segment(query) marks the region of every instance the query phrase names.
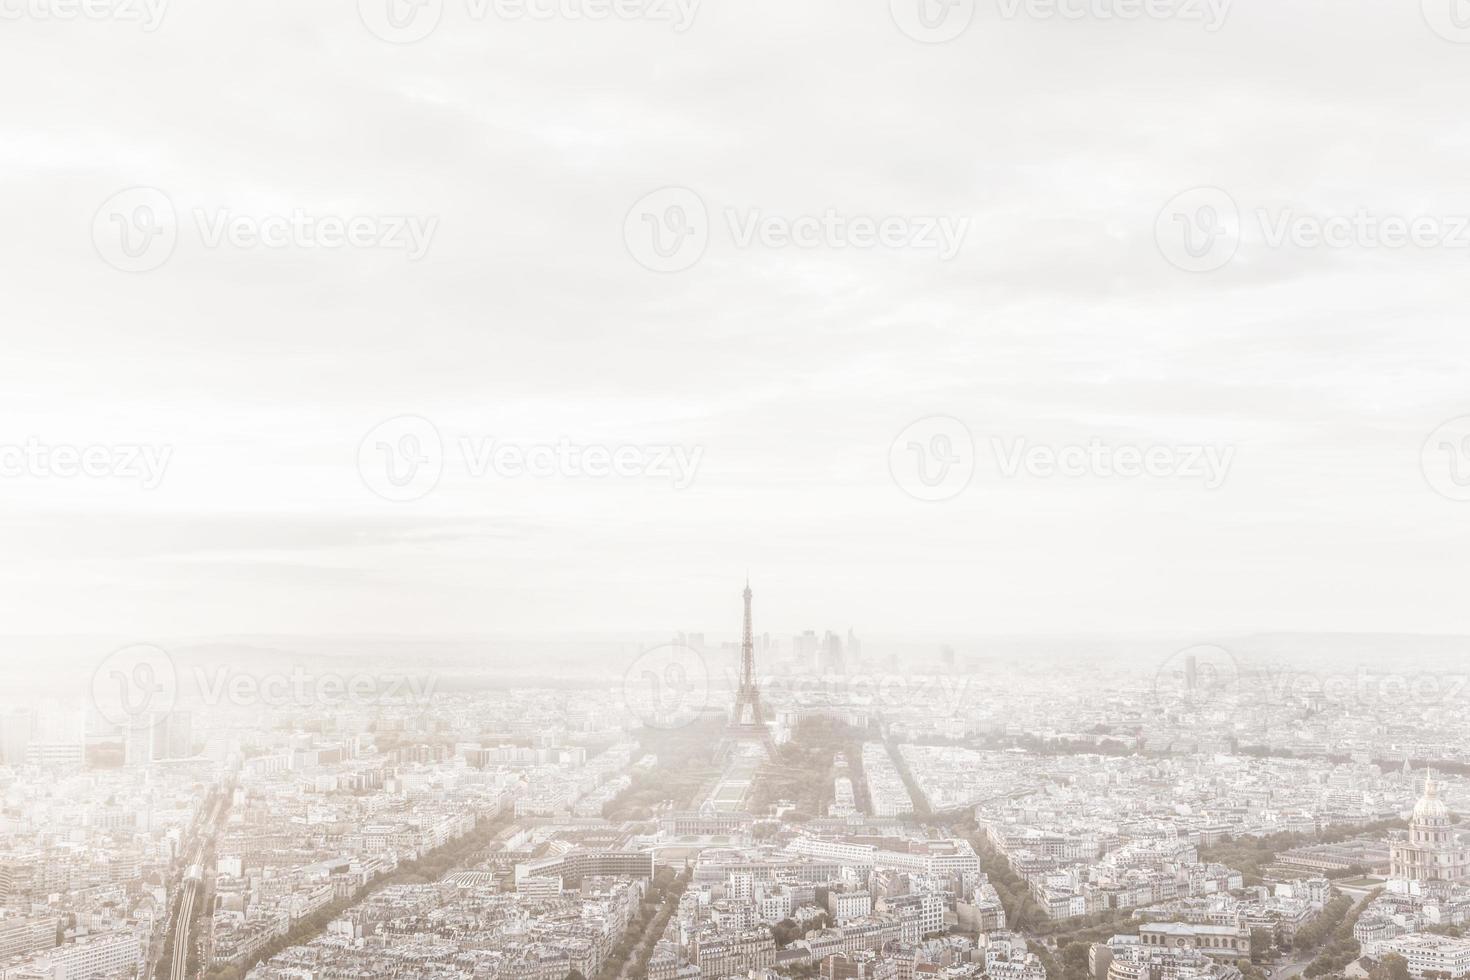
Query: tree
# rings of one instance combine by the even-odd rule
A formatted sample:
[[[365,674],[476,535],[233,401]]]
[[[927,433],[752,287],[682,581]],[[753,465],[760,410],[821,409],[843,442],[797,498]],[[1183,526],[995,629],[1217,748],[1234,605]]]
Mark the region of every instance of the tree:
[[[1235,965],[1240,971],[1245,980],[1266,980],[1265,974],[1262,972],[1261,968],[1252,963],[1249,959],[1241,958],[1236,961]]]
[[[1063,968],[1052,953],[1043,943],[1033,940],[1027,940],[1027,946],[1029,951],[1037,956],[1045,970],[1048,980],[1063,980]]]
[[[1088,944],[1083,942],[1072,942],[1061,948],[1061,957],[1064,980],[1088,980],[1090,973],[1088,950]]]
[[[1407,962],[1403,957],[1397,954],[1389,953],[1369,973],[1370,980],[1411,980]]]
[[[801,928],[793,919],[787,918],[771,926],[773,940],[778,949],[783,949],[803,936]]]

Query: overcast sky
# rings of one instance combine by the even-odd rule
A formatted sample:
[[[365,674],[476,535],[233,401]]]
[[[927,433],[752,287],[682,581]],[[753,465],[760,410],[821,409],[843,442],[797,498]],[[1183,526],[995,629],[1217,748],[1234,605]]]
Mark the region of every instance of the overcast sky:
[[[640,19],[571,20],[546,0],[547,20],[446,0],[436,30],[414,44],[385,42],[372,0],[173,0],[150,32],[143,0],[109,0],[119,17],[53,19],[68,0],[0,0],[0,149],[4,350],[0,357],[0,445],[104,447],[113,471],[69,478],[29,463],[0,479],[0,617],[7,633],[467,633],[701,629],[734,633],[748,569],[762,630],[837,629],[892,635],[1248,630],[1469,632],[1470,502],[1456,501],[1459,428],[1424,448],[1440,425],[1470,414],[1470,231],[1455,230],[1470,210],[1470,46],[1432,0],[1242,0],[1218,24],[1205,0],[1153,0],[1172,17],[1104,20],[1110,0],[1070,0],[1080,19],[1047,18],[1045,3],[981,0],[965,32],[942,44],[886,0],[703,0],[682,32],[673,0]],[[690,476],[475,475],[459,442],[644,448],[653,471],[664,446],[698,461]],[[1310,222],[1343,215],[1433,219],[1445,242],[1429,246],[1272,244],[1271,230],[1287,211]],[[1221,268],[1187,272],[1168,236],[1171,199],[1196,187],[1219,188],[1240,215]],[[1007,452],[1088,445],[1166,449],[1169,476],[1006,474]],[[385,499],[371,460],[403,446],[401,416],[427,419],[442,442],[442,476],[415,500]],[[666,187],[705,210],[654,214],[672,236],[682,212],[704,246],[690,267],[656,272],[638,202]],[[848,248],[741,242],[753,210],[780,221],[830,210],[847,224]],[[281,248],[254,244],[249,228],[294,211],[361,224],[364,244],[324,249],[296,230]],[[111,234],[138,233],[161,192],[171,247],[130,272]],[[957,249],[860,245],[850,225],[889,220],[895,237],[964,227]],[[971,478],[927,489],[903,466],[931,448]],[[130,446],[168,456],[155,482],[127,467]],[[1185,471],[1209,447],[1229,464],[1214,480]]]

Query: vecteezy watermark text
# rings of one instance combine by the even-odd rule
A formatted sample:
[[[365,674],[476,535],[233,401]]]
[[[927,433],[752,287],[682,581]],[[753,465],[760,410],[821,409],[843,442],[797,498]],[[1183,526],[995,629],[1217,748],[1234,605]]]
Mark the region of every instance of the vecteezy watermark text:
[[[677,33],[685,33],[693,25],[701,0],[467,0],[446,4],[446,0],[358,0],[359,17],[368,31],[383,41],[395,44],[408,44],[421,41],[433,34],[443,21],[447,9],[473,23],[480,23],[493,17],[504,22],[576,22],[639,21],[667,24]]]
[[[652,479],[666,481],[676,490],[685,490],[694,483],[705,450],[700,446],[635,444],[610,445],[577,443],[565,438],[553,442],[525,444],[486,436],[460,435],[451,442],[458,463],[471,479],[567,479],[571,480]],[[420,416],[401,416],[376,426],[360,443],[357,463],[362,480],[371,491],[389,501],[404,502],[420,499],[436,489],[446,464],[446,443],[437,426]]]
[[[1423,707],[1454,704],[1463,705],[1470,694],[1470,674],[1423,672],[1404,674],[1361,667],[1354,670],[1321,672],[1269,665],[1262,669],[1265,690],[1276,705],[1296,700],[1318,700],[1332,704],[1382,708]]]
[[[439,217],[407,214],[332,213],[325,210],[298,207],[283,211],[247,212],[229,208],[193,208],[190,213],[195,234],[204,248],[244,250],[377,250],[403,253],[410,262],[420,261],[428,254],[439,225]],[[92,221],[92,239],[99,254],[109,265],[126,272],[149,272],[163,265],[173,254],[181,234],[181,223],[170,196],[155,187],[134,187],[115,194],[100,206]]]
[[[962,674],[801,672],[772,673],[753,678],[764,706],[769,712],[827,706],[898,710],[916,708],[952,716],[962,708],[971,686],[972,678]],[[718,694],[708,659],[702,652],[679,642],[646,649],[629,665],[623,677],[622,700],[625,707],[647,727],[670,729],[687,726],[713,705],[727,703],[743,682],[734,668],[726,669]]]
[[[953,259],[962,245],[972,221],[967,217],[939,216],[890,217],[847,216],[829,208],[820,215],[769,215],[758,209],[730,209],[725,210],[726,221],[737,248],[748,248],[754,245],[772,249],[791,247],[802,249],[869,249],[873,248],[935,250],[941,262]]]
[[[972,224],[971,217],[950,215],[868,215],[843,213],[833,207],[807,214],[774,214],[759,208],[726,207],[722,214],[731,245],[738,249],[799,250],[871,250],[932,252],[942,263],[952,260],[961,251]],[[672,187],[656,191],[639,200],[625,216],[623,235],[630,255],[642,266],[658,273],[682,272],[697,264],[707,251],[714,230],[704,198],[688,188]]]
[[[344,702],[360,703],[425,702],[431,698],[437,685],[437,678],[434,674],[411,675],[386,675],[363,671],[344,673],[334,671],[316,672],[296,664],[288,670],[254,673],[227,666],[213,669],[195,668],[192,673],[198,698],[209,706],[230,705],[240,707],[257,705],[281,707]]]
[[[313,670],[299,664],[276,670],[247,671],[231,665],[195,668],[183,676],[169,652],[149,644],[137,644],[114,651],[99,663],[91,679],[91,697],[101,717],[118,728],[136,730],[155,726],[166,715],[182,707],[217,706],[286,708],[349,702],[361,704],[422,704],[431,700],[439,682],[436,674],[356,671]],[[193,686],[183,683],[186,675]]]
[[[158,29],[167,11],[169,0],[0,0],[0,20],[17,21],[23,20],[68,22],[78,20],[99,21],[138,24],[144,32],[151,33]]]
[[[1147,20],[1198,24],[1211,33],[1221,30],[1229,14],[1234,0],[993,0],[1000,20],[1124,22]],[[954,40],[968,31],[975,19],[978,5],[977,0],[890,0],[890,12],[895,23],[902,32],[917,41],[933,44]]]
[[[963,705],[973,678],[964,674],[880,673],[828,673],[767,674],[757,679],[763,703],[774,709],[791,709],[828,705],[897,710],[922,707],[944,716],[956,714]],[[725,681],[732,691],[738,685],[738,677],[731,671]]]
[[[1301,251],[1470,250],[1470,215],[1438,214],[1397,214],[1365,207],[1335,213],[1319,213],[1296,207],[1256,208],[1244,215],[1234,197],[1218,187],[1199,187],[1181,193],[1169,201],[1156,218],[1155,235],[1159,251],[1170,264],[1188,272],[1211,272],[1227,266],[1247,244],[1277,250],[1290,248]]]
[[[165,445],[127,444],[101,444],[81,445],[44,443],[34,437],[28,437],[24,444],[0,444],[0,478],[70,479],[79,478],[137,480],[144,490],[154,490],[162,483],[172,457],[173,447]]]
[[[1225,482],[1235,456],[1235,447],[1206,445],[1111,445],[1098,438],[1092,438],[1086,443],[1055,446],[1029,443],[1024,437],[1008,440],[991,436],[991,444],[1000,475],[1007,478],[1026,476],[1042,479],[1058,476],[1073,479],[1086,477],[1134,479],[1140,478],[1200,480],[1206,489],[1217,489]]]
[[[1224,485],[1237,452],[1232,445],[1155,443],[1146,445],[1111,442],[1100,437],[1062,444],[1034,443],[1024,437],[991,436],[988,443],[996,475],[1002,478],[1129,480],[1144,478],[1199,482],[1208,491]],[[929,502],[947,501],[963,493],[973,479],[980,455],[970,429],[959,419],[937,415],[911,423],[890,443],[888,468],[895,483],[910,496]]]
[[[1001,18],[1008,20],[1023,18],[1039,20],[1092,21],[1108,21],[1169,20],[1202,25],[1205,31],[1213,33],[1221,29],[1229,15],[1234,0],[996,0]]]
[[[213,211],[194,209],[192,213],[202,241],[209,248],[228,246],[239,249],[264,248],[332,249],[347,248],[396,250],[405,252],[409,261],[419,261],[427,254],[438,225],[438,217],[410,215],[355,215],[347,217],[314,213],[298,208],[286,214],[249,215],[222,209]]]

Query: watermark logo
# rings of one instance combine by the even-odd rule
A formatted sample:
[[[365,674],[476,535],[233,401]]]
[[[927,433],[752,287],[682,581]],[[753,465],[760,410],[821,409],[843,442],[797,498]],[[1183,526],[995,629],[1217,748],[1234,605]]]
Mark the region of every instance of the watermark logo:
[[[820,707],[848,707],[894,710],[924,709],[940,716],[953,716],[964,706],[972,678],[959,674],[882,673],[832,673],[768,674],[757,680],[763,704],[769,709],[790,709]],[[732,691],[738,686],[738,677],[731,671],[726,680]]]
[[[427,38],[438,26],[443,16],[444,0],[358,0],[359,17],[366,28],[378,38],[392,44],[410,44]]]
[[[681,187],[668,187],[654,192],[639,200],[626,215],[624,225],[624,240],[630,254],[641,265],[654,272],[667,273],[681,272],[693,267],[704,255],[710,239],[710,222],[707,208],[702,198],[694,191]]]
[[[947,216],[848,216],[830,208],[819,215],[770,215],[759,209],[738,210],[726,209],[725,216],[734,244],[742,249],[758,246],[773,250],[789,248],[840,250],[851,248],[862,250],[881,248],[892,250],[933,251],[941,262],[951,261],[962,248],[971,226],[971,218]]]
[[[1075,443],[1058,446],[1034,444],[1023,438],[1007,440],[992,435],[991,446],[1001,476],[1010,480],[1024,475],[1041,480],[1058,476],[1066,478],[1132,479],[1139,478],[1200,480],[1207,490],[1215,490],[1224,484],[1234,460],[1234,446],[1190,445],[1112,446],[1095,437],[1084,444]]]
[[[1421,0],[1421,8],[1424,19],[1431,29],[1442,38],[1455,43],[1470,43],[1470,0]]]
[[[971,218],[942,215],[879,215],[845,214],[833,208],[810,214],[772,214],[762,209],[726,207],[722,213],[724,229],[733,248],[742,249],[842,251],[846,249],[933,252],[942,263],[954,259],[963,246],[972,225]],[[682,272],[694,266],[703,258],[716,228],[703,197],[688,188],[674,187],[661,189],[639,200],[624,218],[624,239],[630,254],[641,266],[660,273]]]
[[[93,243],[102,259],[115,268],[125,272],[139,273],[151,271],[163,265],[172,255],[177,243],[179,233],[177,216],[170,198],[158,188],[140,186],[121,191],[104,202],[94,215],[92,226]]]
[[[314,213],[297,207],[288,213],[257,215],[239,213],[228,209],[194,209],[192,213],[196,229],[205,247],[215,249],[227,246],[240,250],[265,249],[330,250],[345,249],[402,251],[410,262],[420,261],[427,255],[440,221],[436,216],[362,214],[347,216]]]
[[[1176,196],[1160,213],[1155,228],[1159,250],[1170,263],[1188,272],[1213,272],[1232,262],[1249,234],[1249,240],[1271,250],[1292,249],[1304,251],[1459,250],[1470,249],[1470,215],[1395,214],[1362,207],[1346,212],[1319,214],[1292,207],[1254,208],[1246,218],[1230,195],[1219,188],[1197,188]]]
[[[511,480],[527,477],[539,479],[562,478],[566,479],[647,478],[667,480],[675,490],[686,490],[693,484],[703,456],[703,447],[687,447],[680,445],[626,445],[613,446],[575,443],[565,439],[552,443],[522,444],[500,441],[490,437],[472,438],[465,435],[456,442],[463,465],[472,478],[481,479],[488,477]]]
[[[680,728],[692,723],[711,702],[710,674],[704,657],[693,648],[680,644],[668,644],[644,651],[629,667],[623,677],[622,697],[625,707],[647,727],[665,730]]]
[[[108,655],[94,671],[91,682],[92,701],[100,716],[111,724],[124,729],[139,730],[151,727],[157,720],[156,716],[169,711],[175,706],[178,694],[178,676],[174,662],[167,652],[155,646],[140,644],[122,648]]]
[[[1421,469],[1428,484],[1436,492],[1448,499],[1460,502],[1470,501],[1470,416],[1463,416],[1447,422],[1437,428],[1426,441],[1421,451]]]
[[[1154,679],[1153,689],[1156,700],[1166,707],[1184,700],[1195,703],[1213,701],[1232,694],[1238,689],[1242,676],[1240,665],[1234,656],[1226,649],[1216,645],[1204,644],[1194,646],[1175,652],[1160,667]]]
[[[571,22],[644,21],[671,25],[675,33],[684,33],[692,27],[701,0],[468,0],[468,11],[472,19],[483,20],[490,14],[503,21],[567,21]]]
[[[1463,674],[1424,672],[1410,674],[1383,672],[1361,667],[1351,671],[1316,672],[1278,666],[1268,666],[1262,671],[1272,705],[1280,705],[1301,701],[1317,702],[1358,709],[1397,710],[1407,708],[1421,709],[1446,706],[1464,707],[1470,678]]]
[[[1241,225],[1239,208],[1231,195],[1217,187],[1200,187],[1183,192],[1167,203],[1157,217],[1154,237],[1161,253],[1171,264],[1185,271],[1199,273],[1215,271],[1230,263],[1236,255],[1241,241]]]
[[[173,447],[136,444],[94,445],[48,444],[30,436],[24,444],[0,444],[0,478],[72,479],[77,478],[137,480],[144,490],[155,490],[163,481],[172,458]]]
[[[440,222],[436,216],[359,214],[340,215],[297,208],[282,213],[248,214],[227,208],[215,209],[194,208],[190,213],[192,228],[203,247],[213,250],[227,247],[239,250],[365,250],[402,251],[410,262],[420,261],[427,255]],[[125,272],[149,272],[162,266],[173,254],[181,234],[181,223],[168,195],[154,187],[136,187],[110,197],[93,216],[92,237],[100,256],[110,265]]]
[[[1208,490],[1216,490],[1226,482],[1235,458],[1234,445],[1113,445],[1096,436],[1084,442],[1057,444],[1034,443],[1023,437],[1008,438],[992,435],[988,443],[996,476],[1003,478],[1128,480],[1142,478],[1198,481]],[[889,469],[896,485],[917,499],[934,502],[952,499],[968,489],[977,467],[977,452],[970,430],[957,419],[934,416],[911,424],[894,440],[889,449]]]
[[[70,21],[83,20],[138,24],[145,33],[153,33],[160,26],[167,10],[169,0],[0,0],[0,20]]]
[[[447,447],[436,425],[420,416],[402,416],[377,425],[359,444],[357,463],[364,484],[377,495],[393,502],[408,502],[424,498],[437,487],[452,448],[454,458],[471,479],[643,479],[667,480],[676,491],[692,487],[703,459],[703,447],[676,445],[622,445],[582,444],[564,438],[552,443],[521,444],[485,436],[460,435]]]
[[[394,502],[409,502],[423,498],[436,488],[442,475],[444,462],[444,446],[439,430],[432,422],[419,416],[407,415],[387,420],[370,431],[359,445],[357,458],[359,474],[369,490],[386,500]]]
[[[463,9],[453,8],[469,22],[480,23],[492,18],[504,22],[573,22],[642,21],[670,24],[676,33],[684,33],[693,26],[700,0],[463,0]],[[409,44],[424,40],[437,30],[444,18],[445,0],[358,0],[359,17],[370,33],[384,41],[395,44]]]
[[[1470,249],[1470,216],[1449,217],[1426,215],[1407,216],[1378,214],[1367,209],[1359,209],[1351,214],[1317,215],[1286,208],[1273,212],[1259,208],[1254,214],[1267,246],[1274,249],[1290,246],[1300,249],[1401,249],[1407,247],[1422,249]]]
[[[972,435],[964,423],[951,417],[935,416],[918,420],[907,427],[893,441],[889,450],[889,466],[891,477],[898,487],[916,499],[927,502],[943,502],[958,496],[968,487],[973,477],[976,463],[976,452]]]
[[[365,671],[347,673],[310,671],[300,665],[293,665],[290,670],[261,673],[242,672],[228,666],[209,670],[197,667],[192,673],[198,698],[207,706],[263,707],[286,708],[349,702],[355,704],[424,704],[431,700],[437,685],[437,676],[430,674],[383,675]]]
[[[1035,20],[1096,21],[1101,22],[1151,20],[1201,24],[1207,33],[1219,32],[1227,20],[1233,0],[997,0],[1002,18],[1012,20],[1022,17]]]
[[[976,0],[890,0],[890,11],[895,24],[908,37],[925,44],[940,44],[956,39],[967,31],[973,22],[976,11]]]

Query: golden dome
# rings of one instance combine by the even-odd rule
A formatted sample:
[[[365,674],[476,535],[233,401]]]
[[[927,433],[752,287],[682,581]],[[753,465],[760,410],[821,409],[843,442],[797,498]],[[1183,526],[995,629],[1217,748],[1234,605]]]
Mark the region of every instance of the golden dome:
[[[1449,811],[1445,804],[1438,798],[1438,787],[1430,774],[1426,781],[1424,793],[1415,805],[1411,817],[1416,821],[1427,819],[1448,819]]]

